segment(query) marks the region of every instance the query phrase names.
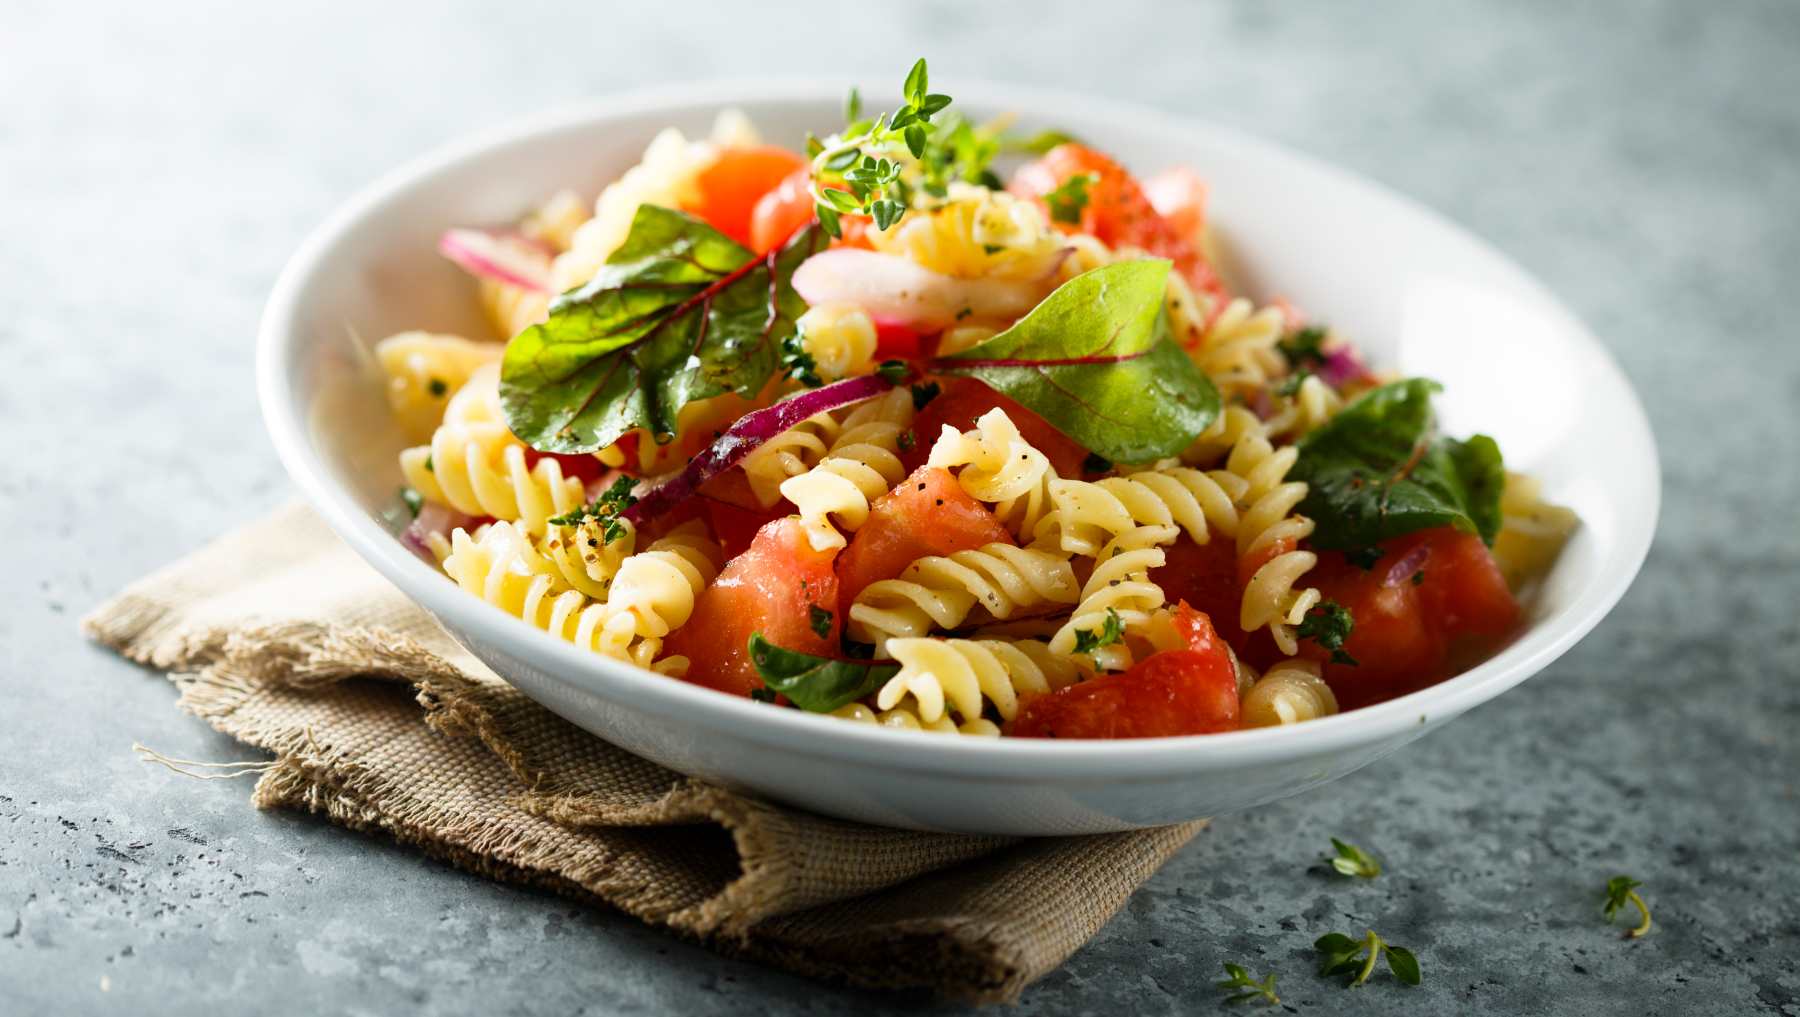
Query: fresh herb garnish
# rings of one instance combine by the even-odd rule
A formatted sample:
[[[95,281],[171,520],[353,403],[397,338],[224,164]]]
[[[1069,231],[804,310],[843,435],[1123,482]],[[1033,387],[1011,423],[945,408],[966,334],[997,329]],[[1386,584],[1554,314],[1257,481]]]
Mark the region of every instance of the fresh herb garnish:
[[[809,626],[813,632],[821,638],[829,638],[834,620],[833,612],[815,605],[808,605]]]
[[[412,518],[417,518],[423,508],[423,497],[417,490],[409,486],[402,486],[399,491],[401,499],[409,511]]]
[[[828,712],[872,693],[899,671],[899,665],[889,662],[867,663],[826,658],[784,648],[769,642],[758,631],[749,638],[748,647],[752,662],[766,687],[784,695],[799,708],[812,712]]]
[[[542,452],[579,453],[599,450],[640,427],[660,442],[673,438],[678,412],[687,404],[729,392],[748,398],[759,393],[777,368],[783,341],[790,337],[806,305],[790,286],[792,273],[804,259],[824,248],[826,239],[816,227],[800,230],[786,245],[759,257],[702,221],[680,212],[645,204],[638,209],[627,238],[588,284],[554,298],[547,321],[522,331],[508,343],[502,365],[501,396],[508,426],[522,439]]]
[[[1372,879],[1380,875],[1381,867],[1378,861],[1358,847],[1333,837],[1331,841],[1336,855],[1329,860],[1333,869],[1339,873],[1346,876]]]
[[[1350,666],[1357,666],[1357,661],[1342,649],[1354,629],[1354,617],[1348,609],[1334,601],[1326,600],[1314,606],[1305,616],[1295,631],[1296,637],[1313,640],[1322,648],[1330,651],[1330,660],[1334,663]]]
[[[1347,562],[1369,572],[1385,555],[1385,550],[1376,544],[1367,547],[1348,550],[1344,552]]]
[[[881,362],[876,368],[874,373],[886,380],[889,384],[897,386],[908,382],[914,375],[914,368],[904,360],[896,359],[889,359]]]
[[[1275,388],[1275,394],[1285,398],[1291,398],[1295,396],[1306,379],[1314,376],[1312,371],[1305,369],[1301,369],[1285,377]]]
[[[817,372],[817,364],[815,359],[806,349],[799,333],[783,339],[781,346],[780,368],[783,376],[793,379],[808,388],[819,388],[825,383]]]
[[[434,458],[434,454],[429,452],[424,463],[424,469],[428,472],[435,473]]]
[[[1641,938],[1651,930],[1652,920],[1649,906],[1635,890],[1644,884],[1621,874],[1609,880],[1606,886],[1606,897],[1603,903],[1603,915],[1609,923],[1614,920],[1618,912],[1628,904],[1636,906],[1641,916],[1640,924],[1626,932],[1627,938]]]
[[[927,63],[922,57],[913,66],[903,85],[904,102],[894,113],[882,113],[872,121],[862,120],[860,96],[853,91],[845,109],[851,121],[842,133],[815,146],[810,187],[820,225],[832,237],[842,236],[841,215],[854,214],[873,218],[878,229],[885,230],[900,218],[907,208],[907,185],[902,180],[902,147],[928,172],[950,160],[926,158],[928,145],[932,140],[932,118],[952,103],[948,95],[929,93]],[[926,184],[940,194],[944,188],[942,178],[933,180],[928,174]]]
[[[1073,174],[1044,196],[1050,217],[1053,222],[1077,225],[1081,223],[1083,213],[1089,202],[1088,188],[1098,179],[1094,173]]]
[[[637,482],[633,477],[621,475],[590,504],[582,505],[560,515],[547,518],[547,524],[557,526],[577,526],[590,519],[599,523],[602,542],[609,544],[625,535],[627,527],[619,515],[638,501],[633,492]]]
[[[1119,643],[1124,639],[1124,624],[1116,609],[1108,608],[1104,620],[1098,629],[1082,629],[1076,631],[1074,653],[1090,655],[1102,648]]]
[[[1298,443],[1300,453],[1289,479],[1309,484],[1309,493],[1296,510],[1317,523],[1310,540],[1316,548],[1336,550],[1365,549],[1390,538],[1421,529],[1450,525],[1492,543],[1500,526],[1499,500],[1506,476],[1499,448],[1492,438],[1480,434],[1463,441],[1435,435],[1430,398],[1441,386],[1424,379],[1412,379],[1383,386],[1364,394]]]
[[[1272,972],[1262,981],[1255,980],[1243,966],[1227,962],[1222,965],[1228,977],[1215,983],[1218,988],[1233,993],[1224,1000],[1228,1004],[1239,1004],[1261,999],[1272,1005],[1279,1005],[1280,1000],[1275,990],[1276,975]]]
[[[440,398],[447,394],[449,387],[446,381],[437,377],[431,377],[428,383],[428,390],[431,396]]]
[[[1375,971],[1378,961],[1385,956],[1390,970],[1400,982],[1417,986],[1422,980],[1418,963],[1411,951],[1387,943],[1371,929],[1361,941],[1340,933],[1328,934],[1315,941],[1315,948],[1324,955],[1319,974],[1323,976],[1349,975],[1346,986],[1365,984]]]
[[[921,410],[941,393],[941,388],[937,382],[928,382],[921,384],[913,384],[910,388],[915,411]]]
[[[917,440],[912,430],[908,430],[900,433],[896,438],[896,446],[901,453],[909,453],[915,449]]]
[[[932,362],[936,372],[972,376],[1037,413],[1053,426],[1094,453],[1116,462],[1141,463],[1181,453],[1219,412],[1219,393],[1169,335],[1163,304],[1170,262],[1156,258],[1117,262],[1085,273],[1060,286],[1015,325],[975,346]]]
[[[1113,463],[1105,457],[1090,452],[1084,459],[1082,468],[1084,473],[1091,474],[1099,474],[1109,472],[1113,467]]]
[[[1289,333],[1277,344],[1277,348],[1297,371],[1323,364],[1326,359],[1322,344],[1328,335],[1328,329],[1318,326],[1306,326]]]

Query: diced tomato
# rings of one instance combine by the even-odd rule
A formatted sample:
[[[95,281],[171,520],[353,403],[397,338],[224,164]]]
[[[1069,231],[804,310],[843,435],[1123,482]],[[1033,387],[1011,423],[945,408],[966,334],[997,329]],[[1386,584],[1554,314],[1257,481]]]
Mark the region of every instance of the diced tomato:
[[[1034,412],[977,380],[958,377],[935,378],[942,390],[915,418],[913,430],[917,442],[903,459],[910,470],[924,463],[944,424],[960,430],[971,429],[981,415],[996,407],[1003,409],[1019,429],[1021,437],[1045,454],[1058,474],[1065,477],[1080,477],[1088,454],[1085,448],[1059,431]]]
[[[1321,553],[1319,564],[1305,578],[1326,597],[1350,610],[1355,625],[1342,650],[1358,662],[1354,665],[1329,662],[1329,653],[1310,639],[1301,643],[1301,654],[1323,662],[1325,677],[1345,709],[1383,701],[1433,684],[1449,675],[1458,649],[1487,648],[1516,629],[1520,612],[1488,550],[1478,538],[1446,527],[1413,533],[1382,543],[1383,555],[1367,570],[1335,552]],[[1402,575],[1393,574],[1410,560],[1419,564]]]
[[[1181,166],[1167,169],[1146,179],[1143,185],[1146,196],[1155,210],[1182,236],[1197,244],[1205,227],[1207,190],[1206,184],[1190,167]]]
[[[1090,173],[1093,178],[1087,188],[1088,201],[1081,213],[1079,223],[1056,223],[1064,231],[1090,233],[1111,247],[1131,246],[1170,260],[1196,291],[1222,299],[1227,292],[1214,269],[1185,232],[1158,213],[1140,184],[1118,163],[1104,154],[1073,142],[1053,149],[1038,160],[1019,168],[1009,187],[1013,193],[1040,200],[1073,177]]]
[[[781,647],[816,655],[836,655],[838,648],[837,578],[833,570],[833,553],[814,551],[797,517],[785,517],[764,525],[745,552],[730,560],[715,581],[701,593],[690,620],[667,638],[664,653],[688,657],[687,681],[744,696],[763,685],[748,654],[748,638],[757,632]],[[813,629],[813,608],[831,612],[832,618],[823,635]]]
[[[915,359],[921,354],[925,336],[904,324],[876,321],[877,345],[877,357],[885,358]]]
[[[1025,701],[1007,732],[1018,737],[1093,738],[1153,737],[1217,733],[1238,728],[1239,707],[1236,673],[1227,651],[1205,615],[1183,605],[1177,612],[1176,628],[1186,636],[1192,648],[1157,652],[1120,674],[1106,675]]]
[[[793,172],[759,199],[751,215],[750,230],[752,248],[759,253],[764,253],[783,243],[789,236],[812,221],[814,214],[814,203],[809,191],[810,170],[803,167]]]
[[[1174,543],[1164,548],[1165,564],[1151,571],[1150,579],[1164,590],[1167,599],[1187,603],[1218,622],[1221,633],[1233,647],[1241,652],[1244,634],[1237,624],[1241,606],[1242,586],[1238,577],[1238,560],[1234,543],[1230,538],[1216,535],[1205,545],[1197,544],[1184,535]]]
[[[911,562],[923,556],[944,555],[994,542],[1013,543],[1010,534],[988,508],[967,494],[949,471],[921,466],[892,490],[873,501],[869,518],[854,534],[838,559],[837,567],[842,603],[847,607],[867,584],[899,575]]]
[[[795,153],[771,144],[727,147],[712,164],[699,173],[695,181],[698,197],[693,206],[686,209],[738,242],[762,251],[768,249],[754,244],[753,220],[763,198],[780,188],[792,175],[806,167],[806,159]]]

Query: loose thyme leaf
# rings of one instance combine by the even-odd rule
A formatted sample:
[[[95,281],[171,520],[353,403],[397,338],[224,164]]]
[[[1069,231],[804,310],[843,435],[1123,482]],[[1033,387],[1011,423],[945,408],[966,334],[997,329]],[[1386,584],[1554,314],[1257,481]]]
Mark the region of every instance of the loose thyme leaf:
[[[1415,986],[1421,984],[1422,979],[1419,965],[1415,956],[1405,948],[1397,946],[1387,946],[1385,950],[1389,969],[1402,983]]]
[[[1347,975],[1346,987],[1365,984],[1374,973],[1378,963],[1385,954],[1389,968],[1398,980],[1411,986],[1421,982],[1419,963],[1410,951],[1387,943],[1371,929],[1360,942],[1338,932],[1329,934],[1315,941],[1315,948],[1323,955],[1319,974],[1323,977]]]
[[[1094,173],[1072,175],[1045,195],[1044,199],[1053,222],[1076,225],[1081,223],[1083,213],[1090,200],[1088,190],[1090,186],[1097,178]]]
[[[1333,837],[1331,841],[1336,854],[1330,861],[1332,866],[1338,873],[1348,876],[1373,879],[1381,874],[1381,867],[1378,861],[1357,847]]]
[[[1641,914],[1641,923],[1626,933],[1628,938],[1640,938],[1648,933],[1652,926],[1651,914],[1646,902],[1635,890],[1643,884],[1627,876],[1621,875],[1609,880],[1606,887],[1606,898],[1603,904],[1603,915],[1609,923],[1614,920],[1618,912],[1628,904],[1636,906]]]
[[[1243,966],[1227,962],[1222,965],[1228,977],[1215,983],[1218,988],[1235,993],[1226,998],[1227,1005],[1249,1002],[1259,998],[1272,1005],[1280,1005],[1280,1000],[1275,990],[1276,975],[1271,973],[1262,981],[1255,980]]]
[[[564,453],[593,452],[640,428],[661,442],[675,435],[678,412],[687,404],[731,391],[748,398],[760,392],[776,369],[782,344],[807,306],[791,287],[791,274],[805,258],[825,247],[821,231],[804,228],[784,247],[759,257],[697,218],[647,204],[638,209],[628,237],[589,283],[553,299],[548,319],[511,339],[502,361],[501,398],[509,428],[537,450]]]

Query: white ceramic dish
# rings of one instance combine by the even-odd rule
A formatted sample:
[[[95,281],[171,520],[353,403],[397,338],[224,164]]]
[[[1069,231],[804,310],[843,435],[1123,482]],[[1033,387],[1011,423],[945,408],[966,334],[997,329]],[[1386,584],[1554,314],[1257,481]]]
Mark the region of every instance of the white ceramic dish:
[[[501,675],[560,715],[629,750],[690,774],[839,817],[904,827],[1030,835],[1088,833],[1167,823],[1242,809],[1312,788],[1366,765],[1540,671],[1591,629],[1628,588],[1649,547],[1659,504],[1659,462],[1645,416],[1630,386],[1595,337],[1550,293],[1495,250],[1420,206],[1316,161],[1216,127],[1073,96],[963,84],[958,102],[979,114],[1016,111],[1025,127],[1064,127],[1145,172],[1184,162],[1211,184],[1211,214],[1228,245],[1227,274],[1252,295],[1283,294],[1357,338],[1374,363],[1445,382],[1439,408],[1448,431],[1495,434],[1511,465],[1542,477],[1551,496],[1579,511],[1584,524],[1533,605],[1529,630],[1497,656],[1459,677],[1401,699],[1304,725],[1195,737],[1109,742],[990,740],[895,732],[777,709],[636,670],[574,648],[468,595],[405,550],[392,535],[402,437],[391,422],[364,343],[410,327],[485,335],[467,279],[433,252],[443,227],[509,221],[542,197],[569,185],[591,194],[630,165],[664,125],[702,133],[722,104],[743,107],[769,138],[790,143],[837,122],[843,88],[812,83],[735,82],[633,95],[555,114],[439,152],[389,176],[350,201],[307,240],[278,281],[261,326],[258,373],[265,420],[286,468],[339,535]]]

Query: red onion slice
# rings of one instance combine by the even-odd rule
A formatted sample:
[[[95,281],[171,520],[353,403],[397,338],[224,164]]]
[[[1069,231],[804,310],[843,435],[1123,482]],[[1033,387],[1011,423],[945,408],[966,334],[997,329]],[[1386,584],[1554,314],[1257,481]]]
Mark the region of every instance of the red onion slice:
[[[848,379],[806,392],[741,417],[707,448],[690,460],[684,470],[643,494],[636,503],[621,514],[636,525],[657,518],[695,494],[706,481],[732,467],[764,442],[813,415],[880,395],[897,384],[880,373]]]
[[[1420,544],[1409,551],[1389,567],[1382,583],[1383,588],[1396,587],[1407,581],[1424,567],[1429,557],[1430,549],[1428,545]]]
[[[473,275],[540,293],[551,293],[551,257],[543,246],[515,233],[460,228],[447,230],[440,238],[438,249],[443,256]]]

